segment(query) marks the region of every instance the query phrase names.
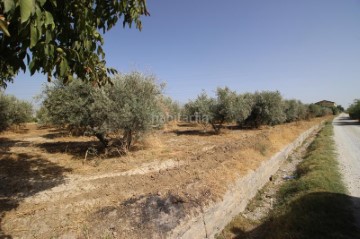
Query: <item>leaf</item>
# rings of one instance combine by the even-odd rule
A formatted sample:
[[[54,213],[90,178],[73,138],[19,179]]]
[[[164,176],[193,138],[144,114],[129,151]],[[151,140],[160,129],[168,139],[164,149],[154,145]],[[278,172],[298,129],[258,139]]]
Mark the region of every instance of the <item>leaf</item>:
[[[45,37],[45,41],[46,43],[50,43],[52,40],[52,32],[50,30],[46,30]]]
[[[31,24],[30,29],[30,49],[33,48],[36,44],[39,38],[38,30],[34,24]]]
[[[15,5],[15,1],[13,0],[6,0],[2,1],[4,2],[4,13],[6,13],[14,9]]]
[[[35,68],[35,59],[34,59],[30,62],[29,67],[29,69],[32,76],[34,74],[36,69]]]
[[[54,17],[53,16],[50,12],[46,11],[45,14],[45,25],[51,25],[51,29],[54,29],[55,25],[54,21]]]
[[[54,21],[53,16],[50,12],[46,11],[45,14],[45,25],[51,25],[51,29],[53,30],[55,26],[55,25]]]
[[[69,68],[67,60],[64,58],[63,58],[60,63],[60,76],[63,76],[61,77],[65,76],[65,75],[67,72]]]
[[[1,19],[0,20],[0,30],[3,31],[6,36],[10,37],[10,34],[7,28],[8,26],[7,22]]]
[[[20,9],[21,19],[21,23],[23,23],[27,21],[31,15],[32,11],[33,13],[35,9],[35,0],[20,0]]]
[[[46,57],[49,55],[49,46],[50,45],[46,44],[44,46],[44,53]]]

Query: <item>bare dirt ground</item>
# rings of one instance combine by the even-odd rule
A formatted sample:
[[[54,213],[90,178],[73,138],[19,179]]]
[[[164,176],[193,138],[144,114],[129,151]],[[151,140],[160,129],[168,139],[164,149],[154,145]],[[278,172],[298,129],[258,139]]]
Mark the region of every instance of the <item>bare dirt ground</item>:
[[[360,197],[360,125],[359,121],[355,120],[351,120],[347,114],[342,114],[333,120],[334,130],[334,137],[336,144],[338,153],[338,157],[343,177],[346,184],[348,188],[350,196],[359,199]],[[355,203],[355,208],[354,210],[357,221],[358,227],[360,228],[360,203]],[[359,202],[359,200],[354,200],[354,202]]]
[[[87,148],[96,146],[98,142],[93,137],[70,137],[63,132],[52,128],[40,128],[34,123],[17,132],[7,132],[0,135],[0,238],[162,238],[183,219],[199,212],[199,209],[214,201],[220,200],[233,181],[240,176],[257,167],[261,162],[287,145],[303,132],[324,119],[314,120],[263,128],[259,130],[225,130],[221,136],[203,133],[201,129],[188,124],[169,125],[164,130],[153,132],[143,141],[138,143],[128,155],[105,159],[91,158],[84,162],[84,156]]]

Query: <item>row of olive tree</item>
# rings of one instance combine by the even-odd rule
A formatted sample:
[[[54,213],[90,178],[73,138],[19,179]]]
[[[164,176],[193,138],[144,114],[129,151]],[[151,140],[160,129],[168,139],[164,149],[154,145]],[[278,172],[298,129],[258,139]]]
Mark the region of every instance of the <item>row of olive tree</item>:
[[[117,149],[123,152],[129,149],[135,139],[141,135],[152,126],[154,116],[160,114],[161,109],[159,102],[162,97],[162,86],[158,84],[153,76],[144,75],[138,72],[133,72],[129,74],[119,75],[112,79],[113,85],[107,85],[100,88],[77,80],[65,85],[60,81],[55,81],[53,84],[46,86],[43,92],[43,103],[38,115],[42,123],[50,124],[63,127],[97,137],[106,149]]]
[[[10,126],[15,125],[20,125],[20,124],[28,122],[32,120],[33,111],[32,104],[28,102],[20,100],[13,96],[7,95],[0,91],[0,131],[7,130]]]
[[[241,127],[248,127],[257,128],[263,125],[273,125],[307,119],[314,117],[319,117],[334,113],[332,109],[313,104],[307,105],[297,100],[284,100],[279,91],[267,91],[251,93],[239,94],[226,87],[224,88],[218,88],[216,92],[216,97],[210,97],[203,91],[196,99],[185,104],[184,111],[188,119],[203,124],[205,128],[209,123],[217,134],[219,133],[224,123],[235,122]]]
[[[353,104],[351,104],[347,110],[349,114],[349,115],[352,119],[356,119],[360,121],[360,99],[355,99],[357,100],[354,100]]]

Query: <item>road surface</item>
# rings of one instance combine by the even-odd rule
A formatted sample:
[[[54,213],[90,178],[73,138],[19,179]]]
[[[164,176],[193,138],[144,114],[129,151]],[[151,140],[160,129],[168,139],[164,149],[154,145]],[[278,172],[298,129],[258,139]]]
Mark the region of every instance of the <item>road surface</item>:
[[[342,114],[333,120],[334,132],[334,137],[337,149],[340,166],[344,181],[347,186],[349,191],[349,195],[353,197],[353,200],[355,204],[355,215],[357,219],[357,223],[360,228],[360,126],[359,122],[355,120],[351,120],[347,114]]]

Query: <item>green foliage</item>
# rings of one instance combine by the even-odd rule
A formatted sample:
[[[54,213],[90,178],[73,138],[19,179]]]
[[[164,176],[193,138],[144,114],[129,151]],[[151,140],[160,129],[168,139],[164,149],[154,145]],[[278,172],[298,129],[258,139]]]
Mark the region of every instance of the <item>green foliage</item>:
[[[216,98],[210,97],[204,91],[193,101],[188,102],[184,107],[186,116],[189,121],[195,121],[203,124],[206,129],[207,124],[211,124],[216,133],[219,133],[224,123],[228,123],[237,122],[238,126],[245,127],[257,128],[263,125],[275,125],[287,122],[292,122],[337,113],[338,108],[335,109],[314,104],[306,105],[298,100],[284,100],[279,91],[268,91],[240,94],[227,88],[218,88],[216,92]]]
[[[295,100],[285,100],[284,103],[284,111],[286,115],[286,122],[291,122],[305,119],[307,115],[307,108],[301,101]]]
[[[160,121],[167,122],[180,119],[182,111],[183,110],[180,104],[172,99],[171,97],[164,96],[162,97],[161,97],[159,102],[161,107],[164,117],[165,118]]]
[[[355,99],[357,100],[354,100],[353,104],[351,104],[347,111],[348,111],[350,116],[352,119],[356,119],[360,120],[360,101],[359,99]]]
[[[336,108],[337,108],[339,113],[346,111],[345,110],[341,105],[337,105]]]
[[[32,114],[33,112],[32,105],[28,102],[20,100],[13,96],[9,96],[4,94],[5,93],[0,92],[0,131],[7,130],[10,126],[15,125],[19,125],[23,123],[30,122],[32,119]]]
[[[236,106],[238,106],[237,101],[238,100],[236,92],[232,91],[228,88],[227,87],[223,88],[218,87],[216,92],[217,98],[212,100],[212,104],[210,106],[210,122],[212,126],[215,131],[215,133],[220,133],[221,128],[224,122],[230,122],[234,120],[236,116]]]
[[[143,15],[148,15],[145,0],[105,0],[101,1],[89,0],[66,1],[54,0],[0,0],[0,86],[6,87],[6,83],[11,81],[21,68],[25,72],[27,64],[31,73],[40,72],[47,74],[49,82],[53,76],[62,79],[65,83],[72,80],[74,75],[81,79],[102,85],[110,80],[108,74],[116,73],[114,69],[106,67],[105,56],[102,46],[104,42],[101,32],[105,33],[121,20],[124,27],[135,23],[137,28],[141,30],[142,26],[140,18]]]
[[[280,92],[276,91],[265,91],[261,92],[256,92],[253,97],[254,97],[254,101],[251,113],[249,117],[245,120],[245,124],[249,126],[257,128],[262,125],[274,125],[283,123],[286,119],[286,116],[284,112],[284,103]]]
[[[236,107],[236,120],[237,124],[241,126],[242,125],[246,122],[245,121],[250,115],[252,111],[252,109],[254,105],[254,94],[249,93],[245,93],[238,96],[237,104],[239,104]]]
[[[341,112],[343,111],[339,111],[341,110],[337,107],[333,106],[332,108],[331,106],[332,113],[333,115],[337,115]]]
[[[43,104],[36,112],[36,122],[41,125],[47,125],[51,123],[50,119],[49,119],[50,117],[47,110],[44,106]]]
[[[45,108],[42,113],[49,122],[58,126],[66,126],[77,131],[94,135],[103,143],[105,147],[112,146],[121,146],[127,149],[131,146],[135,137],[140,135],[148,130],[151,126],[155,117],[160,114],[159,99],[161,96],[161,86],[157,85],[154,76],[147,76],[137,72],[133,72],[125,75],[117,75],[113,80],[113,86],[108,85],[101,88],[94,87],[79,81],[75,81],[67,85],[59,81],[54,82],[54,84],[45,88],[43,93],[44,97],[43,107]],[[119,131],[122,131],[122,139],[117,138]],[[110,135],[116,135],[114,139]]]
[[[227,122],[231,122],[245,117],[247,113],[245,112],[247,107],[241,108],[245,103],[245,97],[239,97],[235,91],[231,91],[228,87],[222,88],[218,87],[216,94],[216,98],[209,97],[204,91],[198,96],[196,100],[190,102],[185,105],[185,111],[189,119],[201,123],[206,127],[209,122],[216,133],[220,133],[223,124]]]
[[[319,105],[314,104],[310,104],[308,107],[309,115],[311,117],[320,117],[325,116],[328,112],[329,114],[329,109],[325,107],[323,107]]]
[[[211,110],[214,106],[215,104],[215,100],[207,95],[206,92],[203,92],[193,101],[188,102],[184,107],[185,114],[187,117],[189,121],[194,121],[198,123],[201,123],[204,127],[205,129],[208,124],[209,124],[212,117],[212,113]]]

